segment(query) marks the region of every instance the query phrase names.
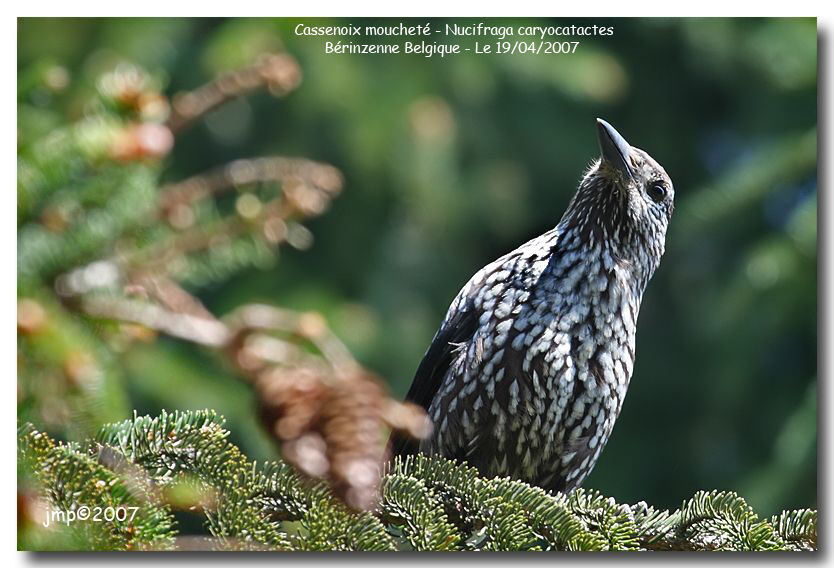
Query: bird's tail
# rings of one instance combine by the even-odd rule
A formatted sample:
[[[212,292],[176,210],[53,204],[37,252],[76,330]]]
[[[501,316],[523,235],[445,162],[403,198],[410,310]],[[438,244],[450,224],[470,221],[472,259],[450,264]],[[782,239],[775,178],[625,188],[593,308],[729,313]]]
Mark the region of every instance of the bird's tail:
[[[393,459],[398,456],[414,455],[419,453],[419,441],[412,439],[401,433],[396,432],[392,432],[387,443],[386,453],[389,457],[389,459]]]

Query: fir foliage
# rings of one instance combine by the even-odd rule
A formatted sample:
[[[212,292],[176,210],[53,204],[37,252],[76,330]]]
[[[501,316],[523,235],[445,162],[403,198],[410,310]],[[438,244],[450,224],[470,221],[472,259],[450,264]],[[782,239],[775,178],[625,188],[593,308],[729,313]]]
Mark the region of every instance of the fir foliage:
[[[205,548],[257,550],[569,550],[816,550],[816,510],[786,511],[769,519],[760,519],[741,497],[732,492],[700,491],[673,512],[655,510],[644,503],[624,505],[591,490],[579,489],[568,495],[552,493],[509,478],[484,479],[472,467],[437,457],[413,456],[391,462],[383,473],[378,506],[373,512],[353,513],[321,482],[309,481],[284,462],[252,463],[229,441],[222,417],[209,410],[165,413],[157,417],[140,416],[103,427],[94,440],[83,443],[58,443],[26,423],[19,430],[21,456],[40,482],[52,509],[68,511],[79,506],[139,506],[139,512],[131,523],[75,523],[55,529],[79,532],[83,546],[99,549],[181,549],[171,505],[160,498],[161,490],[188,478],[197,479],[204,489],[202,508],[205,513]]]
[[[122,550],[149,548],[167,548],[173,544],[174,530],[173,517],[166,507],[159,503],[148,488],[132,483],[101,463],[97,445],[83,447],[77,444],[57,444],[45,434],[26,424],[19,430],[20,449],[32,466],[33,472],[42,484],[49,499],[52,511],[72,512],[81,517],[80,507],[138,507],[137,514],[129,522],[116,519],[109,522],[99,522],[92,518],[66,523],[68,530],[79,531],[89,549]]]

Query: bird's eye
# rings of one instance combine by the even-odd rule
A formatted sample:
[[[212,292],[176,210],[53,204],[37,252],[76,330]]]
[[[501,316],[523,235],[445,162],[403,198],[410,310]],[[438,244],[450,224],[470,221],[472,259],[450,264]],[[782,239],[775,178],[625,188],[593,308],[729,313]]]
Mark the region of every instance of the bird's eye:
[[[666,196],[668,192],[666,185],[661,182],[654,182],[649,185],[647,189],[647,193],[655,202],[659,202],[663,200]]]

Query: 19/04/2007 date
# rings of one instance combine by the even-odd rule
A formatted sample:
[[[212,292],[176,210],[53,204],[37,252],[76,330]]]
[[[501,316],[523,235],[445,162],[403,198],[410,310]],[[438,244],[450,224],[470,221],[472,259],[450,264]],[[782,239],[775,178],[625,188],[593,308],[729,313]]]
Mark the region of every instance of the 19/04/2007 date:
[[[547,41],[500,41],[493,44],[480,44],[480,42],[476,42],[475,49],[475,53],[518,54],[570,54],[575,52],[580,42],[578,41],[553,42]]]

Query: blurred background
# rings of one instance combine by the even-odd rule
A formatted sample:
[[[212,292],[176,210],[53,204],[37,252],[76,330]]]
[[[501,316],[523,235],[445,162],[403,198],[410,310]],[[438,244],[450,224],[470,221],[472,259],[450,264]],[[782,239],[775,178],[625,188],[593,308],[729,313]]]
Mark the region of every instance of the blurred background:
[[[614,124],[630,143],[646,150],[664,166],[675,183],[676,203],[664,259],[645,296],[639,323],[636,366],[629,393],[611,439],[586,485],[625,503],[643,500],[657,507],[674,508],[700,488],[737,490],[761,514],[817,505],[817,230],[817,39],[814,19],[652,19],[561,21],[557,24],[613,25],[613,37],[585,37],[572,55],[466,55],[441,57],[324,54],[324,38],[293,36],[295,24],[340,24],[338,20],[80,19],[20,19],[18,25],[18,134],[21,151],[60,125],[83,116],[101,75],[125,60],[145,68],[167,95],[197,87],[224,71],[250,64],[260,53],[286,51],[297,59],[304,74],[300,87],[283,99],[260,91],[224,105],[181,133],[162,166],[162,182],[173,182],[239,158],[276,154],[329,162],[344,174],[344,190],[325,214],[306,224],[314,238],[308,251],[281,247],[276,259],[228,271],[196,272],[184,283],[215,314],[224,314],[243,303],[260,302],[320,312],[361,363],[384,377],[397,397],[404,396],[422,355],[456,292],[478,268],[558,223],[585,167],[597,154],[594,120],[599,115]],[[118,352],[105,389],[114,393],[97,411],[104,422],[167,409],[213,408],[227,417],[233,439],[251,459],[271,459],[277,452],[257,423],[251,391],[204,349],[161,337]],[[26,368],[30,382],[18,393],[20,417],[43,424],[58,437],[72,438],[72,414],[60,413],[60,402],[39,400],[37,357]],[[552,25],[557,21],[499,20],[488,23]],[[393,22],[350,20],[354,24]]]

